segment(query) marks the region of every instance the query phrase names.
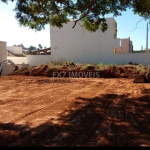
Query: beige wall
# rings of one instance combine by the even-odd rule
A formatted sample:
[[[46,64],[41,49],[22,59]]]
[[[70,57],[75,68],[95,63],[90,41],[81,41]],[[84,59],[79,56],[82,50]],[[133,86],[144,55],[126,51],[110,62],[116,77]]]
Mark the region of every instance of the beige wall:
[[[0,62],[1,62],[7,59],[7,55],[6,46],[6,42],[0,41]]]
[[[115,48],[114,52],[115,50],[115,53],[123,53],[121,54],[126,53],[132,53],[133,52],[133,48],[132,41],[130,41],[130,38],[126,38],[124,39],[120,39],[120,43],[121,41],[120,46],[121,47]]]
[[[121,39],[122,47],[122,53],[129,53],[130,45],[130,39],[128,38],[124,39]]]

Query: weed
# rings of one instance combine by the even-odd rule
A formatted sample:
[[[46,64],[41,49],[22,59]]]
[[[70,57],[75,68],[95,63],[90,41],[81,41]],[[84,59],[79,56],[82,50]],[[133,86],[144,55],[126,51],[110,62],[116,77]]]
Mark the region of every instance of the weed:
[[[104,65],[102,62],[97,65],[100,67],[104,66]]]
[[[111,63],[109,64],[107,65],[109,66],[116,66],[112,63]]]
[[[51,61],[47,64],[53,66],[53,65],[56,66],[54,65],[59,66],[66,65],[67,61],[63,59],[62,59],[58,61]]]
[[[94,69],[95,67],[95,66],[91,64],[87,64],[85,67],[85,69]]]
[[[70,65],[74,65],[76,64],[72,61],[69,61],[68,64]]]

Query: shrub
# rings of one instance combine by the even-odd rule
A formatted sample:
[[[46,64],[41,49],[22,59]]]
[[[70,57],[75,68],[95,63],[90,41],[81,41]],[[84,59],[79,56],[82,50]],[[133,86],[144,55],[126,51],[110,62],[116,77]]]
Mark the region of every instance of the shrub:
[[[87,64],[85,67],[85,69],[94,69],[96,67],[91,64]]]
[[[111,63],[109,64],[107,65],[109,66],[116,66],[112,63]]]
[[[104,65],[102,62],[97,65],[100,67],[104,66]]]
[[[47,64],[50,65],[55,65],[53,66],[57,65],[60,65],[61,66],[66,64],[68,62],[66,60],[62,59],[58,61],[51,61]]]
[[[68,61],[70,62],[67,64],[71,65],[75,65],[76,64],[72,61]]]

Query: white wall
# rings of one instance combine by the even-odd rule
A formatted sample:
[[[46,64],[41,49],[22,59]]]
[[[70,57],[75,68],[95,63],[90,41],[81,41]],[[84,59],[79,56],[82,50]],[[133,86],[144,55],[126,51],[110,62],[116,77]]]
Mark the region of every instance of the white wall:
[[[7,46],[7,50],[8,50],[13,53],[14,53],[14,46]]]
[[[118,65],[126,63],[124,64],[126,64],[130,62],[141,64],[145,65],[149,65],[150,63],[150,53],[131,53],[117,54],[117,53],[113,55],[112,56],[107,58],[109,61],[109,63],[112,63]]]
[[[11,46],[7,46],[7,50],[8,50],[13,53],[16,54],[22,54],[22,47]]]
[[[132,61],[134,63],[140,63],[145,65],[149,65],[150,63],[150,53],[132,53],[114,54],[114,48],[116,48],[120,47],[120,39],[115,39],[114,37],[116,24],[113,18],[109,18],[108,17],[107,22],[109,26],[108,30],[104,33],[99,30],[96,32],[92,33],[85,30],[77,23],[76,27],[73,30],[72,27],[75,24],[72,22],[67,23],[69,24],[64,24],[64,27],[60,29],[56,27],[51,27],[50,31],[51,39],[51,55],[27,55],[27,63],[31,66],[35,66],[41,64],[46,64],[47,62],[54,61],[59,61],[64,60],[69,61],[73,61],[77,63],[92,63],[97,64],[102,62],[105,64],[111,64],[109,63],[117,64],[121,64],[128,63]],[[129,42],[128,44],[128,49],[129,47]]]
[[[5,61],[3,60],[7,60],[7,55],[6,46],[6,42],[0,41],[0,62]]]
[[[118,54],[116,53],[115,55],[114,53],[109,55],[108,55],[104,57],[103,55],[100,55],[98,59],[94,59],[95,56],[94,55],[93,59],[89,59],[89,60],[85,58],[82,59],[78,61],[74,61],[74,62],[79,63],[79,62],[86,63],[90,63],[97,64],[102,62],[104,64],[108,64],[112,63],[117,65],[128,64],[130,62],[146,65],[150,65],[150,53],[128,53],[120,54],[122,53]],[[29,66],[36,66],[42,64],[46,64],[51,61],[56,61],[56,59],[51,56],[47,55],[41,55],[43,56],[35,55],[27,55],[27,62]],[[64,58],[59,58],[61,59],[57,59],[57,61],[61,60]],[[72,59],[68,60],[68,61],[72,61],[70,60]]]
[[[8,55],[7,59],[9,59],[13,61],[13,63],[18,64],[27,64],[28,62],[27,61],[27,57],[9,57]]]
[[[35,66],[43,64],[46,64],[52,60],[53,60],[51,56],[52,55],[27,55],[27,64],[30,66]]]
[[[97,31],[92,33],[84,29],[77,23],[76,27],[73,30],[72,27],[74,24],[74,22],[69,22],[68,24],[64,24],[64,27],[60,29],[56,27],[51,27],[51,31],[50,29],[51,35],[51,53],[52,57],[54,60],[58,60],[62,58],[67,60],[71,60],[77,62],[85,63],[92,62],[98,63],[100,61],[101,57],[106,58],[111,56],[114,52],[114,48],[119,47],[120,43],[120,39],[114,39],[115,30],[114,29],[114,19],[112,18],[108,18],[106,22],[110,25],[109,26],[108,30],[104,33],[100,30]],[[81,21],[80,24],[82,24]]]

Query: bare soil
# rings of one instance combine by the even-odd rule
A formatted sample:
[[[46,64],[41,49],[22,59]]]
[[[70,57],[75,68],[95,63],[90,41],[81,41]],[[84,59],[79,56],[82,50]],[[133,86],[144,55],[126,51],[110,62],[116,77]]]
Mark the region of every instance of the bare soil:
[[[58,147],[91,146],[110,146],[114,147],[135,146],[150,146],[150,99],[149,95],[150,91],[150,84],[146,83],[138,84],[133,83],[133,79],[123,78],[111,78],[107,79],[101,78],[53,78],[42,76],[32,76],[15,75],[11,76],[4,76],[0,77],[0,142],[0,146],[17,147],[15,146],[23,147],[27,146]]]
[[[80,74],[80,77],[85,78],[89,78],[93,77],[94,79],[94,73],[97,74],[95,73],[99,74],[99,78],[134,78],[138,76],[139,75],[143,74],[147,71],[144,66],[138,65],[134,65],[118,66],[105,66],[99,67],[95,65],[93,65],[87,66],[83,64],[84,65],[60,65],[62,66],[55,65],[51,66],[47,65],[42,65],[25,68],[20,69],[11,73],[10,75],[19,75],[34,76],[38,76],[57,77],[70,77],[72,74],[73,76],[77,73],[78,74],[82,72],[85,74]],[[92,73],[91,75],[88,73]],[[95,76],[96,78],[98,77],[96,76]],[[144,67],[144,70],[143,68]]]

